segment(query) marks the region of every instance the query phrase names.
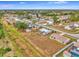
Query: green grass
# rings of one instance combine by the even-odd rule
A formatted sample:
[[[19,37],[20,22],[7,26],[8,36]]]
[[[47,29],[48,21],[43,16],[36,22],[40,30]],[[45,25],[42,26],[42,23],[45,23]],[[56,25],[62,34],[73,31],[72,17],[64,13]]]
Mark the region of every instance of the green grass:
[[[73,34],[79,34],[79,30],[77,29],[73,29],[71,30],[64,30],[67,32]]]
[[[65,34],[64,36],[68,38],[72,41],[76,41],[77,39]]]

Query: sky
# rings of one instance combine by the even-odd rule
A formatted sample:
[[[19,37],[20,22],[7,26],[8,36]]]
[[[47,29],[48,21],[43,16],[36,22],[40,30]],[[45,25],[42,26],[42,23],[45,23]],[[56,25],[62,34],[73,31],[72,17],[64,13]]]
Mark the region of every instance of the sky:
[[[7,9],[5,10],[10,9],[79,9],[79,1],[0,1],[0,10]]]

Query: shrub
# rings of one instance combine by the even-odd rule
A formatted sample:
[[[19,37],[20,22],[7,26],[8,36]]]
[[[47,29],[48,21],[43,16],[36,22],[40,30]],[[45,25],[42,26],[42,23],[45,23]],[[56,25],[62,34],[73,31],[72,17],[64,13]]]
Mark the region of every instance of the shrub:
[[[11,51],[11,48],[5,48],[4,51],[7,52]]]

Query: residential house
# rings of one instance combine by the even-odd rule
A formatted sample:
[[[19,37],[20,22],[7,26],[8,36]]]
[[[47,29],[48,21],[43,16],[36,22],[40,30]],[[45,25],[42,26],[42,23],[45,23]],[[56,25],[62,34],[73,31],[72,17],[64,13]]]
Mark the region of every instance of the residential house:
[[[70,30],[76,28],[78,28],[79,27],[79,23],[72,23],[64,27],[65,29]]]
[[[70,30],[73,29],[69,26],[65,26],[64,29]]]
[[[64,51],[63,56],[66,57],[71,57],[71,55],[68,51]]]
[[[29,29],[36,30],[40,28],[40,26],[33,24],[29,24],[28,27]]]
[[[73,43],[73,45],[63,52],[63,56],[70,57],[79,57],[79,39],[78,41]],[[66,53],[67,52],[69,53]],[[70,54],[70,55],[69,56],[69,54]]]
[[[55,22],[54,21],[50,19],[51,20],[41,20],[36,23],[36,24],[45,25],[51,25]]]
[[[52,30],[46,29],[47,28],[42,28],[38,30],[40,31],[39,32],[43,34],[44,35],[48,35],[46,34],[52,33]]]
[[[70,42],[70,38],[69,40],[68,38],[63,36],[63,35],[55,33],[53,33],[50,37],[50,39],[53,39],[63,44],[68,44],[66,43]]]
[[[66,22],[70,17],[70,15],[61,15],[63,16],[59,16],[59,19]]]

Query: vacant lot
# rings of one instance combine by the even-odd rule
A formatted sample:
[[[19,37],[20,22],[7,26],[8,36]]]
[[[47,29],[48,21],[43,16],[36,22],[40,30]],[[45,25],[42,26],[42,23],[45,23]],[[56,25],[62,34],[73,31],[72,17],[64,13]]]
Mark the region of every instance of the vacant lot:
[[[25,32],[22,32],[24,36],[28,38],[34,46],[35,46],[47,56],[51,56],[65,46],[63,45],[58,42],[54,40],[49,39],[49,37],[48,36],[44,36],[38,32],[27,32],[29,33]]]

